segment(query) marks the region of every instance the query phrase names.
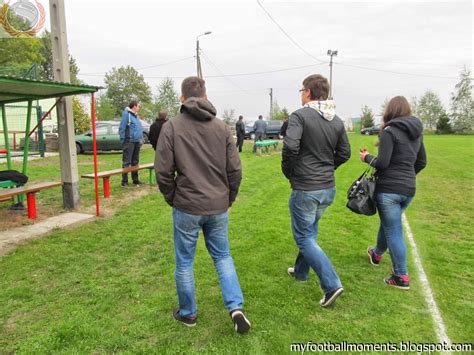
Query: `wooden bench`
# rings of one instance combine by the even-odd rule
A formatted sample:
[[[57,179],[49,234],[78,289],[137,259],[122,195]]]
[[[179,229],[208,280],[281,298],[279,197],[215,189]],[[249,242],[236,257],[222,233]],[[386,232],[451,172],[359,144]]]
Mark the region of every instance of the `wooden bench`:
[[[257,148],[257,152],[260,156],[261,155],[262,147],[266,148],[265,149],[268,154],[268,150],[269,146],[273,146],[275,151],[277,150],[277,147],[279,142],[276,140],[264,140],[255,142]]]
[[[147,163],[149,164],[144,164],[136,166],[130,167],[111,170],[108,171],[98,172],[97,177],[103,179],[104,198],[110,198],[110,177],[114,175],[120,175],[123,173],[127,173],[147,169],[149,170],[149,179],[150,185],[154,185],[154,163]],[[94,172],[90,174],[85,174],[81,175],[82,178],[91,179],[95,178]]]
[[[0,189],[0,200],[26,194],[27,198],[27,213],[29,219],[37,219],[36,207],[36,203],[35,194],[40,191],[45,189],[62,186],[62,182],[39,182],[41,183],[27,184],[20,187]]]

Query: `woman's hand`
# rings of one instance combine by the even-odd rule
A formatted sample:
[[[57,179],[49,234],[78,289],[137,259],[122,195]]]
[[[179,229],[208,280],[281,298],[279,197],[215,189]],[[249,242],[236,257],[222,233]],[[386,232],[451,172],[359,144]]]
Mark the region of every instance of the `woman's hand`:
[[[365,157],[370,153],[365,149],[367,148],[361,148],[360,151],[360,157],[362,162],[365,162]]]

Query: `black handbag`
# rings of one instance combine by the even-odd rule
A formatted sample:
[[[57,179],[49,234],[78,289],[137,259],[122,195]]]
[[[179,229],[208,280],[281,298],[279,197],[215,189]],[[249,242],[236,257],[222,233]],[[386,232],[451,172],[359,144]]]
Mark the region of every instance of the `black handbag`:
[[[376,204],[374,199],[374,195],[376,180],[373,167],[369,166],[359,178],[352,183],[347,193],[348,201],[346,205],[350,210],[356,213],[370,216],[376,214]]]

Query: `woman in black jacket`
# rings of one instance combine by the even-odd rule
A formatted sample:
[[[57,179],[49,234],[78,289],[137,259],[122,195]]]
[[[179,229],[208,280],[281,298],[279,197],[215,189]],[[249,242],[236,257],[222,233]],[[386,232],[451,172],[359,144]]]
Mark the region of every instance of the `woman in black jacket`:
[[[152,146],[155,151],[156,149],[157,142],[163,125],[164,124],[168,121],[167,112],[166,110],[161,110],[158,115],[154,123],[150,126],[149,133],[149,141]]]
[[[365,149],[361,149],[360,156],[362,161],[371,165],[376,168],[376,179],[375,198],[380,219],[380,225],[378,233],[376,248],[369,247],[367,252],[372,265],[378,265],[388,247],[391,257],[393,266],[392,275],[384,280],[386,284],[405,290],[409,290],[409,278],[406,265],[406,247],[403,237],[402,214],[414,197],[416,188],[416,174],[426,166],[426,155],[423,143],[423,125],[419,119],[411,115],[411,108],[405,97],[398,96],[391,99],[386,108],[383,118],[380,136],[378,157],[373,156]]]

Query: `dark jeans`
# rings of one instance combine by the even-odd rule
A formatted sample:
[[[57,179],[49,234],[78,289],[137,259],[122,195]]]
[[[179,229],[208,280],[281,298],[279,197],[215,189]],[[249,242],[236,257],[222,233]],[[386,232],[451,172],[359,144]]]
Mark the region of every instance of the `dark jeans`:
[[[125,141],[122,148],[123,149],[122,168],[133,166],[137,166],[139,163],[139,155],[141,144],[140,142],[133,142]],[[131,172],[133,182],[139,182],[138,171]],[[124,173],[122,176],[122,183],[128,183],[128,173]]]
[[[253,149],[254,154],[256,151],[256,147],[257,149],[256,143],[257,141],[261,141],[265,139],[265,133],[261,132],[256,132],[255,135],[255,139]]]
[[[237,138],[236,147],[238,148],[239,152],[242,152],[242,149],[244,140],[244,136],[242,135],[238,135]]]

